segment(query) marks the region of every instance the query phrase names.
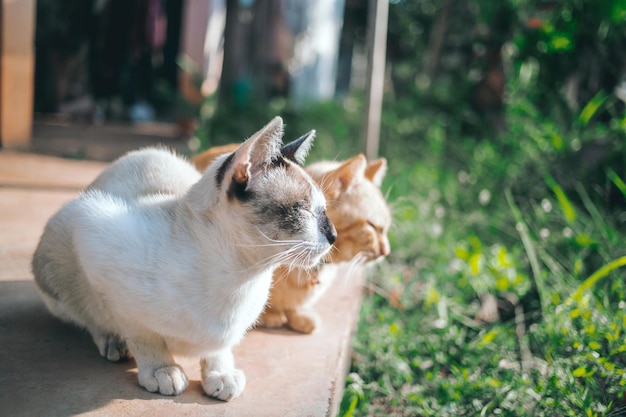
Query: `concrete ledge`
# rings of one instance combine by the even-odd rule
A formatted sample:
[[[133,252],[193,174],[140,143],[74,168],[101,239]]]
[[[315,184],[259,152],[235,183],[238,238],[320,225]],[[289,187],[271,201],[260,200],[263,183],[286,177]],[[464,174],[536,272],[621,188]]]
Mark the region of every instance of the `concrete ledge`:
[[[21,416],[207,416],[333,416],[337,414],[350,357],[350,343],[356,324],[361,297],[362,273],[337,281],[316,307],[322,318],[323,326],[313,335],[301,335],[285,330],[253,330],[235,350],[236,365],[246,373],[248,381],[244,394],[228,404],[211,399],[201,393],[199,365],[195,359],[180,358],[179,362],[190,377],[190,386],[181,396],[167,397],[149,393],[137,384],[135,362],[111,363],[100,357],[90,338],[85,332],[59,322],[48,313],[38,296],[29,269],[30,257],[47,220],[61,205],[76,195],[78,188],[89,183],[105,165],[101,163],[69,161],[55,158],[14,153],[0,152],[0,407],[2,415]]]
[[[100,161],[112,161],[128,151],[147,146],[155,146],[161,144],[177,150],[180,154],[187,152],[187,141],[176,124],[152,122],[133,124],[106,124],[98,125],[91,124],[85,125],[48,121],[36,121],[33,125],[31,148],[33,152],[41,154],[67,157],[75,159],[86,159]]]

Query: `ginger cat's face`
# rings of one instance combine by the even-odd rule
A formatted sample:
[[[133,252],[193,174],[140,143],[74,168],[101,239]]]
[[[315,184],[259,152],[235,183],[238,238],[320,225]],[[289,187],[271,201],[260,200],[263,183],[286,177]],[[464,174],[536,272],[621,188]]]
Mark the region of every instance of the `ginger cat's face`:
[[[339,262],[352,260],[356,256],[360,257],[362,261],[369,262],[381,259],[389,254],[390,248],[387,233],[391,223],[391,213],[380,190],[380,186],[386,170],[386,160],[382,158],[368,163],[362,154],[342,162],[321,162],[310,165],[306,170],[322,188],[327,200],[327,210],[328,216],[335,225],[338,236],[330,256],[332,262]]]

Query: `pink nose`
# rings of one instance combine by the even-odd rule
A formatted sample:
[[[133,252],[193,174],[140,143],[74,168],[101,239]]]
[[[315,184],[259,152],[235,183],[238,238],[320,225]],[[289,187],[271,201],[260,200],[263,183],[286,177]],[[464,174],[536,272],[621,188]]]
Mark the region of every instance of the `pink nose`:
[[[381,243],[380,248],[380,254],[381,256],[385,256],[389,255],[390,251],[390,246],[387,240],[383,240]]]

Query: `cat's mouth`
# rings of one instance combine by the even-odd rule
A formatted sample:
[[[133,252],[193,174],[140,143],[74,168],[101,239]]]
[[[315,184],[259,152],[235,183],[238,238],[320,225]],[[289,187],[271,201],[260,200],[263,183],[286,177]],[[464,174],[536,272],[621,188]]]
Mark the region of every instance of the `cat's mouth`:
[[[372,266],[380,263],[384,260],[386,256],[375,252],[367,251],[362,251],[355,256],[356,259],[360,258],[361,262],[366,266]]]
[[[314,268],[320,264],[331,249],[331,245],[327,243],[323,244],[312,244],[308,245],[301,251],[295,254],[291,262],[287,262],[288,265],[296,266],[301,268],[308,269]]]
[[[385,255],[381,255],[375,256],[377,255],[373,255],[367,260],[366,265],[368,266],[372,266],[380,263],[385,259]]]

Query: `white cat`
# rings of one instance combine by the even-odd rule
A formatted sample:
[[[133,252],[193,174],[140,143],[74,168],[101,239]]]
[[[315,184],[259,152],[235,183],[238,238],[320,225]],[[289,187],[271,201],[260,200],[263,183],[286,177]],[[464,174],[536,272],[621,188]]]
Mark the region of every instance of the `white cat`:
[[[118,360],[133,354],[137,363],[139,383],[149,391],[176,396],[188,386],[187,377],[171,356],[177,354],[201,357],[202,388],[209,396],[228,401],[241,394],[246,383],[243,372],[235,368],[231,349],[256,321],[266,302],[274,271],[280,264],[311,268],[328,252],[336,237],[336,231],[326,215],[324,195],[300,166],[313,141],[312,133],[280,149],[283,121],[277,117],[240,146],[234,153],[220,157],[201,175],[186,161],[165,150],[149,149],[133,152],[113,163],[76,199],[67,204],[49,220],[33,258],[33,271],[43,299],[51,312],[60,318],[86,328],[91,334],[102,355],[110,360]]]

